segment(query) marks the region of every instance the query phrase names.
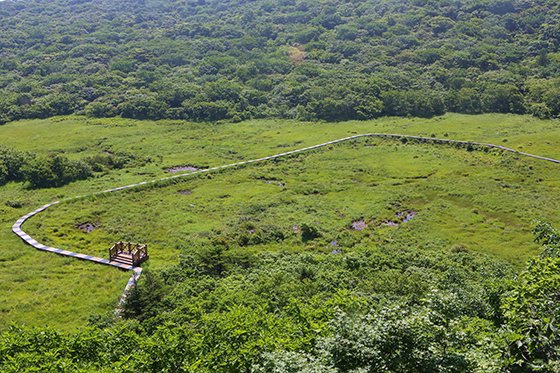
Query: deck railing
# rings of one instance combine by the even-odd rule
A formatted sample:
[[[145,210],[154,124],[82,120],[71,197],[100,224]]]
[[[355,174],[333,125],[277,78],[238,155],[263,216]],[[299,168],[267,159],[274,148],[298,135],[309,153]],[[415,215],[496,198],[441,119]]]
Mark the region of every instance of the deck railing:
[[[133,264],[136,265],[148,259],[148,248],[146,244],[143,244],[127,242],[119,241],[112,246],[109,250],[109,256],[111,260],[112,260],[120,254],[122,253],[130,255],[132,259]]]

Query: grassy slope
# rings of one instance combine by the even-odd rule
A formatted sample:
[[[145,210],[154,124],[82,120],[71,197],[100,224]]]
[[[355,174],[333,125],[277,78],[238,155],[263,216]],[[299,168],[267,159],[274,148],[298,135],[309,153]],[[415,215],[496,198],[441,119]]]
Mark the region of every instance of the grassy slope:
[[[271,164],[255,166],[214,176],[211,180],[199,179],[155,190],[118,194],[97,200],[62,205],[31,221],[25,228],[45,241],[84,252],[103,254],[110,243],[118,238],[150,242],[153,257],[147,265],[157,267],[175,260],[180,250],[196,244],[207,244],[217,236],[228,239],[241,229],[240,216],[250,216],[258,229],[265,226],[279,227],[287,236],[284,244],[263,244],[255,250],[306,249],[290,228],[305,221],[319,224],[326,233],[312,248],[324,250],[333,238],[344,244],[374,244],[398,237],[420,247],[435,245],[462,245],[468,248],[492,253],[519,263],[535,252],[528,232],[532,218],[544,218],[556,222],[558,174],[555,166],[530,160],[516,161],[510,156],[503,157],[421,145],[400,145],[393,142],[377,142],[375,147],[341,145],[337,148],[281,162],[275,168]],[[11,224],[22,214],[51,200],[166,175],[164,168],[182,164],[212,166],[281,152],[357,133],[372,132],[406,133],[499,143],[543,155],[560,158],[560,149],[554,146],[560,139],[557,123],[520,116],[500,115],[468,116],[448,115],[437,119],[382,119],[377,121],[330,124],[310,124],[287,121],[252,121],[239,124],[210,125],[175,122],[138,122],[127,120],[90,120],[71,117],[13,123],[0,127],[0,144],[37,152],[64,151],[68,156],[79,158],[106,150],[124,150],[150,157],[155,161],[143,167],[116,171],[92,180],[77,182],[56,190],[27,191],[23,185],[11,184],[0,188],[0,200],[22,201],[24,205],[20,210],[0,205],[0,323],[3,327],[10,321],[49,325],[70,329],[82,324],[90,314],[111,310],[129,276],[124,272],[37,252],[24,245],[10,231]],[[414,209],[420,212],[415,220],[399,229],[374,229],[375,225],[400,209]],[[87,236],[74,228],[75,223],[97,219],[103,228]],[[369,231],[356,233],[346,229],[352,220],[362,217],[371,222]],[[287,185],[283,188],[265,183],[261,178],[278,178]],[[177,195],[179,189],[193,189],[191,196]]]

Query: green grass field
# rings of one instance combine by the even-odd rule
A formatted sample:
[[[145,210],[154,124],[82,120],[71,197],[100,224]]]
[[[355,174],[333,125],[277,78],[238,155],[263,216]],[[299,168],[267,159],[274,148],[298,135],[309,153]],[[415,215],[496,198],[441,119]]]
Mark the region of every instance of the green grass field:
[[[424,251],[432,247],[461,248],[490,254],[520,265],[537,252],[530,230],[536,218],[558,224],[560,178],[558,165],[497,152],[471,152],[450,147],[376,140],[360,140],[273,162],[269,162],[215,174],[183,179],[177,184],[86,199],[56,206],[26,223],[23,228],[41,242],[79,252],[106,256],[107,249],[114,241],[125,240],[149,243],[151,258],[144,266],[156,270],[177,261],[180,253],[192,247],[236,242],[257,251],[345,250],[397,241]],[[543,121],[524,116],[502,115],[448,115],[432,119],[382,119],[368,122],[304,123],[289,121],[251,121],[238,124],[196,124],[170,121],[144,122],[121,119],[95,120],[76,117],[67,117],[11,123],[0,127],[0,144],[39,153],[61,152],[75,160],[104,152],[127,151],[147,161],[145,165],[117,170],[55,189],[28,190],[25,185],[13,183],[0,187],[0,201],[22,203],[19,209],[0,204],[0,329],[12,322],[72,329],[84,324],[91,315],[112,311],[130,275],[123,271],[39,252],[23,244],[9,229],[16,219],[41,205],[54,200],[169,175],[167,168],[184,165],[208,167],[275,154],[359,133],[376,132],[411,134],[500,144],[540,155],[560,158],[560,128],[556,121]],[[412,221],[394,226],[387,225],[399,212],[417,212]],[[302,226],[313,226],[321,237],[306,243],[300,232]],[[87,234],[75,226],[89,221],[100,228]],[[351,228],[354,221],[368,226],[360,231]]]

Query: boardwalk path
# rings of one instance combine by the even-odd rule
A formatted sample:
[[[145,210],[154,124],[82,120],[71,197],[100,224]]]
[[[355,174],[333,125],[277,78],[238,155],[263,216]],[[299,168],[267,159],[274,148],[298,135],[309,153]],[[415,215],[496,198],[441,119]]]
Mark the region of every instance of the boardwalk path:
[[[541,160],[560,164],[560,160],[539,156],[492,144],[444,139],[408,135],[373,133],[361,134],[339,139],[316,145],[270,156],[211,168],[154,180],[129,185],[93,193],[90,196],[105,194],[140,187],[146,185],[177,179],[239,166],[271,160],[305,152],[331,145],[363,138],[373,138],[371,137],[390,139],[396,139],[436,144],[446,144],[466,147],[470,147],[490,149],[495,149]],[[117,311],[121,309],[127,296],[138,280],[142,272],[140,267],[129,266],[101,258],[60,249],[47,246],[40,243],[23,231],[21,227],[27,220],[50,207],[60,203],[80,199],[88,196],[78,196],[50,203],[41,207],[34,211],[20,218],[12,227],[13,232],[30,245],[39,250],[45,251],[92,262],[111,266],[133,272],[120,299]]]

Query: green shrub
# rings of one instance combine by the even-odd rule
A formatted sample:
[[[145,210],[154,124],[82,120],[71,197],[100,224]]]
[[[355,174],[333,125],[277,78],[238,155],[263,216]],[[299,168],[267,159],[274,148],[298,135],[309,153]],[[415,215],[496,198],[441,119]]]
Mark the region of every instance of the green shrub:
[[[545,119],[550,118],[553,116],[552,111],[546,104],[547,103],[534,103],[530,104],[528,109],[531,114],[536,117],[541,119]]]
[[[109,103],[101,102],[93,102],[86,106],[85,110],[85,114],[88,116],[98,118],[112,117],[116,115],[117,112],[115,107]]]
[[[165,118],[168,108],[167,104],[159,100],[158,97],[152,94],[138,94],[128,99],[117,107],[117,112],[123,117],[137,119],[156,119]]]
[[[8,169],[6,165],[3,160],[0,160],[0,185],[2,185],[9,181],[9,178]]]
[[[0,162],[4,165],[5,169],[5,175],[6,181],[19,181],[23,179],[24,175],[23,168],[29,159],[31,155],[24,153],[9,148],[0,146]]]
[[[301,231],[302,239],[304,242],[311,241],[322,236],[317,226],[313,224],[303,223],[301,226]]]
[[[166,288],[161,277],[149,271],[144,271],[142,278],[143,285],[140,287],[135,287],[130,293],[127,298],[124,310],[124,316],[131,318],[136,318],[140,321],[142,321],[157,315],[160,304],[166,293]]]
[[[21,208],[23,205],[23,203],[19,201],[17,201],[7,200],[5,203],[6,206],[14,208]]]
[[[531,260],[526,269],[518,278],[512,291],[503,298],[502,308],[505,316],[505,344],[503,360],[505,369],[510,372],[557,372],[560,368],[560,304],[559,300],[560,278],[560,257],[545,257]]]
[[[208,102],[197,102],[191,103],[187,102],[183,104],[186,114],[189,119],[200,121],[216,121],[225,119],[229,119],[233,117],[232,113],[233,109],[231,102],[220,100],[222,101]]]
[[[38,156],[34,154],[21,152],[5,147],[0,147],[0,185],[10,181],[27,181],[32,188],[58,187],[77,180],[83,180],[92,176],[94,171],[101,172],[110,169],[118,169],[130,166],[142,166],[151,161],[151,158],[140,158],[129,152],[119,152],[113,153],[107,152],[90,157],[84,160],[70,160],[59,154],[47,156]]]
[[[96,172],[101,172],[109,169],[120,169],[131,166],[140,167],[151,161],[148,157],[143,159],[130,152],[122,152],[124,151],[114,152],[107,151],[85,159],[85,162],[91,166],[92,170]]]
[[[29,183],[32,188],[39,188],[58,187],[69,183],[73,181],[87,179],[92,173],[91,167],[86,163],[82,161],[72,161],[60,155],[55,155],[48,157],[36,157],[25,166],[25,178]]]

